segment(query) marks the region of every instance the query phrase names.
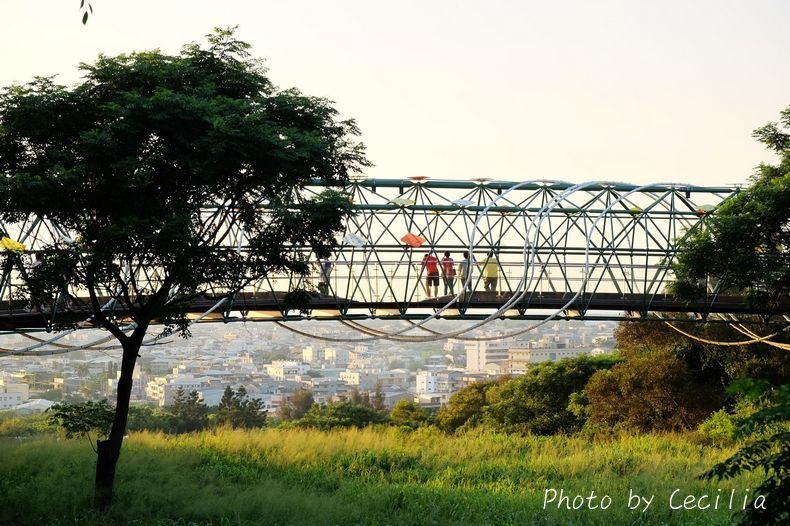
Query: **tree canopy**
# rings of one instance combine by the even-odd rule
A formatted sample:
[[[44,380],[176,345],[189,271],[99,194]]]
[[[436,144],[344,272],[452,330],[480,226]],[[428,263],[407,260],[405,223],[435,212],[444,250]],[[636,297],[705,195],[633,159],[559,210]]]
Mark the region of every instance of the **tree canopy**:
[[[721,293],[743,293],[754,303],[768,307],[780,297],[790,295],[790,106],[782,112],[779,123],[772,122],[754,131],[754,136],[779,156],[779,164],[762,163],[751,181],[751,185],[723,203],[716,211],[702,221],[701,227],[694,230],[678,244],[679,253],[673,267],[676,278],[670,289],[677,295],[689,299],[704,297],[711,290]]]
[[[229,386],[225,388],[221,401],[218,406],[216,417],[220,424],[230,427],[237,428],[252,428],[261,427],[265,424],[267,413],[263,408],[264,405],[262,400],[257,398],[250,398],[247,393],[246,388],[241,385],[236,391]]]
[[[314,404],[310,408],[298,422],[298,427],[316,428],[324,430],[346,427],[363,427],[374,424],[386,422],[386,415],[368,406],[348,401],[344,401],[325,405]]]
[[[292,90],[275,88],[260,61],[249,57],[249,44],[236,40],[232,29],[218,29],[208,37],[206,45],[187,44],[177,56],[154,51],[100,57],[92,64],[81,64],[84,80],[72,88],[58,85],[50,78],[38,78],[28,84],[10,86],[0,91],[0,222],[15,224],[34,216],[55,224],[50,241],[40,241],[34,259],[16,249],[2,252],[4,273],[18,267],[30,302],[49,305],[67,295],[73,309],[89,314],[95,324],[111,332],[124,348],[115,418],[108,440],[111,452],[99,451],[114,467],[125,430],[133,368],[150,323],[155,319],[186,334],[185,304],[206,293],[234,294],[246,285],[278,271],[309,272],[308,262],[292,247],[309,245],[317,255],[328,255],[351,207],[347,197],[334,189],[307,199],[300,190],[315,179],[340,188],[351,174],[367,164],[354,121],[340,119],[329,101]],[[231,231],[244,232],[244,251],[231,240]],[[120,316],[108,314],[107,304]]]

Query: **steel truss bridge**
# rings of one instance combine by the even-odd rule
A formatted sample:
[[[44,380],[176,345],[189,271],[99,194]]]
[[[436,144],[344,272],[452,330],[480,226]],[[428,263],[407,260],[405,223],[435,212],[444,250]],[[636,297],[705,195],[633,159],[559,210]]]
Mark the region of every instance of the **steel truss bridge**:
[[[217,291],[194,301],[189,309],[196,320],[249,321],[342,320],[371,338],[381,337],[358,322],[367,319],[405,319],[415,328],[434,318],[470,320],[474,329],[493,319],[541,320],[556,319],[625,319],[659,313],[671,319],[674,313],[693,313],[702,320],[711,315],[759,315],[766,320],[788,314],[790,305],[784,300],[768,311],[755,308],[738,297],[721,296],[712,284],[708,297],[692,304],[682,303],[666,293],[678,240],[703,224],[706,216],[739,189],[732,187],[703,187],[667,182],[642,186],[607,182],[574,183],[538,180],[525,182],[432,180],[418,177],[404,180],[356,179],[346,187],[356,214],[350,218],[332,256],[332,269],[324,286],[318,263],[310,275],[283,274],[266,276],[232,297]],[[0,332],[30,332],[49,328],[66,319],[89,327],[87,292],[77,289],[65,290],[69,308],[61,301],[38,313],[15,307],[12,299],[20,278],[10,269],[0,275]],[[10,237],[22,243],[30,254],[58,240],[69,240],[70,233],[45,218],[32,217],[20,224],[0,226]],[[421,259],[431,250],[440,258],[448,251],[458,267],[464,251],[471,253],[472,273],[464,284],[458,278],[447,288],[440,277],[437,294],[426,288],[427,273]],[[221,226],[225,248],[246,249],[244,232],[231,222]],[[285,301],[286,294],[299,288],[314,291],[309,307],[300,311],[290,310]],[[128,278],[153,285],[162,277],[155,268]],[[309,246],[293,246],[294,255],[317,262]],[[496,268],[496,287],[485,286],[484,267]],[[204,221],[217,221],[219,205],[205,208]],[[303,196],[313,196],[325,189],[318,184],[304,189]],[[423,339],[439,339],[453,334],[430,335]]]

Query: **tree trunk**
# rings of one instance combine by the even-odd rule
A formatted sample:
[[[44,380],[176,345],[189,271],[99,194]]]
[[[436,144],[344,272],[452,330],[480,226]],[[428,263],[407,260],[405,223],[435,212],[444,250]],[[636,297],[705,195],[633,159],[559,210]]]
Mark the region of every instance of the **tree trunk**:
[[[135,364],[145,331],[136,330],[130,338],[123,343],[123,352],[120,377],[118,383],[116,408],[111,430],[106,440],[97,440],[97,457],[95,487],[95,505],[100,510],[104,510],[111,504],[116,467],[126,429]]]

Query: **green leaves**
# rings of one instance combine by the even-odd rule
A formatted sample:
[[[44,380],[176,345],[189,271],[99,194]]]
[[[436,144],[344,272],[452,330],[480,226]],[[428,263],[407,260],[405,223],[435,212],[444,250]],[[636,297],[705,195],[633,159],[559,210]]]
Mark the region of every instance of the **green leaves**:
[[[790,509],[780,504],[788,502],[790,495],[790,385],[786,384],[777,388],[770,388],[766,381],[755,380],[744,380],[732,386],[733,392],[741,392],[750,398],[759,400],[759,410],[737,422],[737,433],[742,439],[759,432],[761,437],[747,442],[736,454],[702,474],[700,478],[711,479],[727,479],[736,477],[743,473],[760,469],[766,477],[753,493],[765,495],[767,504],[764,508],[747,508],[742,517],[741,525],[784,525],[790,518]]]
[[[96,433],[100,436],[108,436],[112,423],[114,411],[105,398],[99,402],[90,401],[79,404],[55,404],[48,410],[52,412],[50,418],[51,422],[59,427],[64,431],[67,438],[82,436],[89,437],[90,432]]]
[[[362,427],[386,421],[386,415],[368,406],[345,401],[326,405],[313,405],[298,422],[298,427],[307,427],[325,430],[347,427]]]
[[[228,386],[224,392],[216,413],[217,419],[221,424],[236,428],[251,428],[262,427],[265,423],[267,416],[267,411],[263,410],[263,403],[261,399],[248,397],[246,389],[242,386],[235,390]]]
[[[85,6],[86,4],[85,0],[81,0],[80,7],[80,9],[85,11],[84,12],[82,18],[82,23],[84,26],[87,22],[89,17],[89,13],[93,15],[93,10],[91,5],[89,2],[87,5],[87,9]]]
[[[188,44],[179,55],[168,55],[155,51],[100,57],[94,64],[82,64],[85,81],[70,89],[43,78],[21,87],[6,88],[0,98],[0,221],[19,221],[32,215],[52,219],[80,238],[78,267],[67,273],[70,285],[95,289],[100,297],[111,296],[140,323],[155,318],[176,320],[181,303],[199,294],[218,289],[232,293],[249,282],[279,271],[307,272],[306,264],[291,247],[310,245],[318,255],[329,253],[351,207],[345,195],[332,191],[307,199],[299,191],[315,178],[342,186],[353,172],[367,165],[354,121],[341,121],[328,101],[292,90],[275,91],[259,61],[248,57],[249,44],[236,40],[233,28],[219,29],[208,38],[208,47]],[[50,292],[64,286],[63,273],[38,273],[37,289]],[[250,250],[239,251],[228,235],[230,225],[243,231]],[[152,276],[148,282],[133,283],[132,276]]]
[[[781,124],[771,123],[755,131],[753,135],[781,156],[779,166],[761,165],[750,186],[729,199],[714,213],[704,219],[698,229],[688,234],[678,245],[679,252],[673,267],[677,280],[669,287],[676,296],[690,300],[698,299],[713,291],[721,293],[743,294],[755,304],[768,308],[780,296],[790,294],[790,133],[790,107],[782,112]]]

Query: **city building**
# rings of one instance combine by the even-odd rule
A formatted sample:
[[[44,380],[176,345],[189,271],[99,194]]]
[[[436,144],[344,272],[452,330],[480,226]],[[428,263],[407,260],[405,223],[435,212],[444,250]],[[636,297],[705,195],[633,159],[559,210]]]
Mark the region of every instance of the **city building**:
[[[277,380],[294,379],[299,376],[305,375],[310,369],[310,365],[295,361],[285,360],[277,360],[264,366],[266,373],[272,378]]]
[[[469,341],[465,343],[466,355],[466,371],[470,373],[483,372],[491,369],[490,366],[487,370],[486,365],[493,364],[500,366],[505,365],[508,361],[508,352],[511,344],[507,342],[489,341]]]
[[[563,359],[575,358],[583,355],[587,355],[591,353],[591,348],[528,348],[524,349],[510,349],[508,359],[508,374],[524,374],[530,366],[546,361],[557,361]]]

